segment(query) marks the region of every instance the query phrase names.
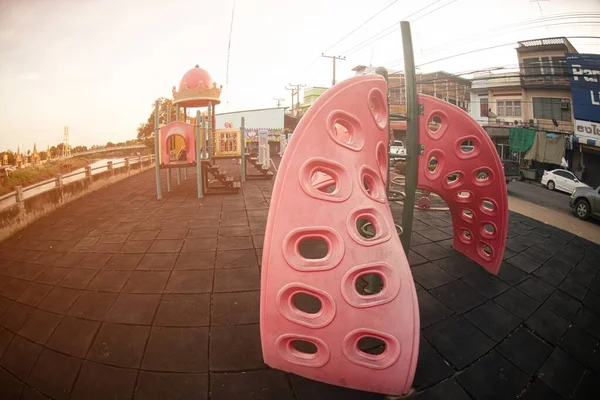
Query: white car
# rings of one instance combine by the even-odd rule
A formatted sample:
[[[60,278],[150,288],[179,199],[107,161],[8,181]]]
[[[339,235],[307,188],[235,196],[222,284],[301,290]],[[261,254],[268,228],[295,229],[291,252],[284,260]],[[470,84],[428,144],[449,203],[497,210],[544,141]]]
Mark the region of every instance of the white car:
[[[393,159],[402,159],[406,157],[406,149],[402,141],[396,140],[395,140],[393,145],[391,146],[390,147],[390,157]]]
[[[544,173],[541,180],[541,184],[545,186],[550,190],[557,190],[569,193],[570,195],[576,188],[583,187],[590,187],[584,183],[579,181],[577,177],[572,173],[566,170],[560,169],[556,169],[551,171],[544,171]]]

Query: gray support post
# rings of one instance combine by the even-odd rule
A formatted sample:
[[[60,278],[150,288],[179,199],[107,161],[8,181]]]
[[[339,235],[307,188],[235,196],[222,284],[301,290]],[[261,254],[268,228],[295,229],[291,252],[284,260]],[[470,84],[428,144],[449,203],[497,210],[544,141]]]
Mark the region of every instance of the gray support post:
[[[91,181],[92,177],[92,172],[91,167],[92,169],[91,165],[87,165],[85,168],[85,177]]]
[[[409,251],[413,223],[414,209],[417,180],[418,158],[420,150],[418,140],[419,129],[417,95],[414,57],[410,24],[408,21],[400,21],[403,48],[405,71],[405,77],[407,112],[407,148],[406,165],[405,188],[405,197],[403,203],[403,212],[402,223],[403,231],[401,235],[401,239],[406,255]]]
[[[56,187],[62,187],[63,185],[63,175],[62,173],[58,173],[56,176]]]
[[[180,168],[177,168],[176,173],[177,185],[181,185],[181,173]]]
[[[23,188],[20,184],[19,186],[15,186],[15,200],[17,203],[21,203],[24,201],[24,197]]]
[[[212,102],[209,101],[208,106],[208,114],[207,123],[208,127],[207,132],[207,136],[208,146],[207,144],[208,156],[209,160],[212,161],[213,165],[214,165],[213,153],[214,149],[214,144],[212,128],[212,112],[213,114]]]
[[[167,167],[166,171],[167,191],[167,192],[171,192],[172,189],[171,184],[171,169]],[[167,104],[167,113],[166,120],[167,124],[171,124],[171,114],[172,108],[171,104]]]
[[[241,117],[240,133],[241,137],[241,181],[244,182],[246,181],[246,160],[245,137],[245,117]]]
[[[188,171],[187,167],[184,167],[183,172],[183,179],[186,180],[188,179]]]
[[[160,200],[162,199],[162,194],[160,178],[160,165],[159,159],[160,161],[159,148],[159,111],[160,105],[159,100],[155,100],[155,119],[154,123],[155,127],[154,129],[155,155],[155,174],[157,195],[157,199]]]
[[[202,165],[201,156],[201,149],[202,137],[200,129],[201,112],[197,109],[196,117],[195,130],[196,152],[196,160],[197,182],[198,199],[203,197]]]
[[[390,125],[389,106],[389,80],[388,71],[383,67],[378,67],[375,72],[380,75],[385,79],[386,83],[386,87],[388,87],[386,95],[386,106],[388,110],[387,127],[388,125],[388,140],[386,148],[387,165],[386,186],[386,193],[389,197],[390,179],[390,168],[391,170],[389,151],[390,153],[390,147],[391,143],[393,143],[391,138],[392,130]]]

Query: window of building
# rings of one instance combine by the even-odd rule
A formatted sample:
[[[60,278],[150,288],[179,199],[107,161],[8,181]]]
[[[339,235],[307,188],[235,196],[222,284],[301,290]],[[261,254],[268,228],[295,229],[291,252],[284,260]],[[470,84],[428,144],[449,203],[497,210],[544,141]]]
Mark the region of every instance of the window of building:
[[[500,117],[521,117],[521,101],[507,100],[497,101],[497,115]]]
[[[534,118],[545,119],[555,119],[558,121],[571,121],[571,112],[570,99],[550,98],[533,97],[533,113]]]
[[[565,57],[552,57],[551,59],[553,70],[554,75],[563,76],[568,76],[569,74],[568,69],[566,66],[566,61]]]
[[[523,59],[524,73],[527,75],[537,75],[541,74],[541,71],[539,58],[535,57],[537,58],[527,58]]]
[[[488,117],[488,112],[489,108],[488,99],[487,97],[483,98],[480,98],[480,115],[483,117]]]
[[[448,99],[448,102],[454,105],[457,105],[457,103],[455,99]]]

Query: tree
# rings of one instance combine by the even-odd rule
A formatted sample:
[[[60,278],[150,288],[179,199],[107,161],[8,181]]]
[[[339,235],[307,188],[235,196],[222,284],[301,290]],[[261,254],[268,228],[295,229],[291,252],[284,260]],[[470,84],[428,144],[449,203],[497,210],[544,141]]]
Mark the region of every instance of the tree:
[[[137,129],[137,138],[142,141],[145,145],[151,149],[154,149],[154,132],[155,108],[153,103],[152,106],[152,111],[146,122],[139,125]],[[172,106],[172,100],[167,98],[162,97],[156,100],[160,101],[159,112],[159,124],[166,124],[167,120],[167,110],[168,106]],[[171,121],[175,121],[176,112],[175,107],[171,107]],[[183,116],[182,111],[180,116]]]
[[[110,148],[115,147],[115,144],[111,142],[107,142],[106,147],[106,148]]]
[[[47,160],[48,158],[48,153],[45,151],[40,151],[39,154],[40,160]]]

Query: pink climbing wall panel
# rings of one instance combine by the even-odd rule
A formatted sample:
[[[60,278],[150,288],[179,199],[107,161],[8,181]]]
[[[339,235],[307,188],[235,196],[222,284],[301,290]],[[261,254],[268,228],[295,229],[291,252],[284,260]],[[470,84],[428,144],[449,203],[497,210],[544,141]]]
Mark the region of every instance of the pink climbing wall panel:
[[[412,385],[418,355],[419,335],[419,316],[415,287],[406,256],[400,243],[386,197],[384,179],[387,166],[386,147],[388,133],[386,84],[383,78],[371,75],[352,78],[337,85],[319,98],[299,123],[282,160],[273,189],[263,249],[261,293],[261,337],[264,360],[269,366],[316,380],[357,389],[388,394],[406,394]],[[327,245],[327,253],[316,259],[301,250],[306,243],[316,239]],[[382,291],[373,295],[361,289],[368,273],[383,280]],[[386,343],[382,354],[372,354],[363,344],[370,339]],[[321,305],[312,310],[302,308],[300,299],[307,296]],[[366,237],[356,225],[368,220],[375,231]]]
[[[424,148],[423,155],[419,156],[418,187],[439,194],[450,208],[453,223],[454,239],[453,247],[484,267],[489,272],[497,274],[501,265],[506,241],[508,225],[508,208],[507,191],[501,162],[493,143],[483,128],[464,111],[446,102],[427,95],[418,95],[418,102],[424,109],[419,118],[419,142]]]
[[[160,128],[160,141],[161,145],[160,149],[161,155],[161,164],[169,164],[170,157],[169,156],[169,138],[173,136],[178,135],[182,137],[185,143],[186,153],[186,162],[189,164],[194,164],[196,160],[194,125],[182,122],[176,121],[170,123],[167,125]]]

